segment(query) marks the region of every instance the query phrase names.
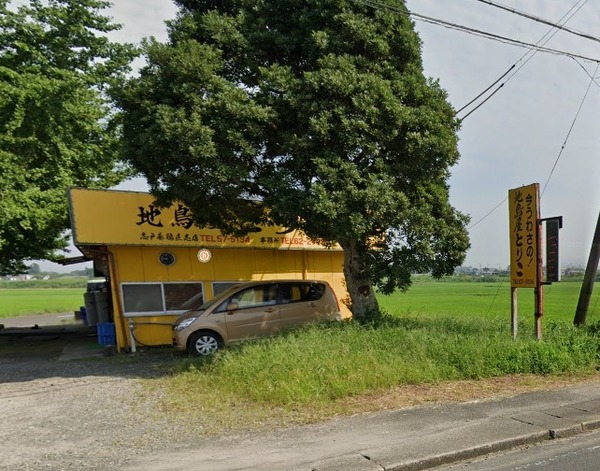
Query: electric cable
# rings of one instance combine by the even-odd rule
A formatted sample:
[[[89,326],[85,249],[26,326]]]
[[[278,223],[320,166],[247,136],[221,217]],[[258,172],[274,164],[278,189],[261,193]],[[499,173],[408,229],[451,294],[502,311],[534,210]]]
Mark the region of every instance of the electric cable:
[[[555,31],[550,30],[542,36],[536,44],[529,43],[456,24],[410,11],[405,7],[396,7],[373,0],[351,0],[357,3],[361,3],[375,9],[384,9],[390,11],[425,22],[465,32],[511,45],[529,49],[522,57],[511,66],[508,73],[513,72],[509,77],[479,104],[462,118],[458,118],[461,122],[484,104],[509,82],[520,69],[529,62],[537,52],[543,52],[566,56],[571,58],[582,67],[576,60],[580,59],[596,63],[600,63],[598,59],[547,47],[545,45],[568,21],[586,4],[589,0],[578,0],[559,20],[563,24],[551,23]],[[456,114],[468,107],[487,92],[500,80],[507,75],[506,71],[501,77],[459,110]],[[515,70],[516,65],[529,55],[529,57]]]
[[[555,170],[569,139],[586,99],[589,93],[592,83],[595,83],[594,77],[600,67],[598,63],[596,69],[588,86],[571,125],[552,168],[549,174],[541,192],[540,197],[543,195]],[[474,223],[467,227],[467,230],[470,230],[486,219],[500,207],[508,198],[507,196],[498,204],[495,207]]]
[[[520,61],[522,63],[506,80],[502,85],[508,83],[535,55],[540,50],[535,48],[531,48],[517,60],[514,65],[515,67]],[[588,0],[584,0],[582,4],[582,0],[578,0],[559,20],[564,25],[586,4]],[[559,30],[550,28],[537,42],[536,46],[542,45],[542,47],[546,44],[557,34]],[[479,108],[493,96],[501,87],[499,87],[496,91],[485,99],[482,103],[462,118],[461,117],[460,122],[477,109]],[[522,61],[527,57],[527,59],[523,62]],[[576,59],[572,58],[574,60],[578,63]]]
[[[373,0],[351,0],[356,3],[361,3],[376,9],[385,9],[428,23],[464,32],[508,44],[535,50],[540,52],[544,52],[571,57],[574,57],[592,62],[600,62],[600,59],[589,57],[574,53],[557,49],[545,47],[496,34],[435,18],[413,12],[409,12],[408,10],[378,2]]]
[[[513,64],[507,71],[494,82],[478,95],[465,105],[463,107],[456,111],[456,114],[460,113],[463,110],[469,106],[483,95],[507,75],[516,67],[516,64]]]
[[[411,13],[411,16],[415,16],[416,19],[432,24],[444,26],[448,28],[457,30],[503,43],[529,49],[532,49],[538,52],[543,52],[570,57],[574,57],[591,62],[600,62],[600,59],[586,56],[579,54],[548,47],[542,46],[535,44],[480,30],[463,26],[458,24],[451,23],[440,20],[430,19],[421,15],[418,15]]]
[[[565,21],[565,23],[571,19],[587,2],[587,0],[582,4],[577,7],[581,0],[577,0],[579,1],[569,9],[563,16],[559,21],[561,21],[568,16],[568,17]],[[500,207],[509,197],[505,197],[502,201],[486,214],[471,225],[466,229],[470,230],[471,229],[486,219]],[[560,156],[566,145],[569,136],[567,136],[552,170],[544,186],[544,190],[542,192],[542,196],[545,189],[560,158]],[[529,58],[502,84],[506,83],[531,59],[536,52],[533,52]],[[464,119],[481,106],[498,91],[500,86],[493,94],[486,98],[486,100],[480,104],[461,119]],[[527,56],[532,51],[529,51],[519,59],[513,66],[515,66]],[[588,74],[591,78],[591,79],[595,84],[595,75],[598,69],[598,63],[595,71],[593,75]],[[583,101],[582,102],[569,132],[570,133],[576,120],[582,105]],[[544,43],[548,42],[557,32],[556,30]],[[551,32],[549,31],[542,37],[538,43],[544,39]],[[584,97],[584,101],[589,90],[591,83],[590,83]],[[512,66],[510,70],[514,69]],[[503,76],[507,75],[505,73]],[[498,82],[497,80],[494,84]],[[464,106],[461,110],[465,108]],[[580,66],[580,64],[576,61]]]
[[[485,315],[485,317],[487,317],[491,311],[492,308],[495,303],[496,300],[504,283],[508,278],[506,275],[501,277],[499,285],[487,311]]]
[[[486,214],[474,223],[467,227],[467,230],[469,230],[476,226],[484,220],[499,208],[502,204],[508,200],[508,196],[507,195],[504,199],[491,210]]]
[[[600,42],[600,38],[572,29],[551,21],[521,11],[498,3],[493,2],[489,0],[475,0],[481,3],[501,9],[543,24],[549,25],[553,27],[580,37],[594,41]]]
[[[598,63],[596,69],[588,86],[567,134],[552,168],[547,178],[540,195],[542,197],[555,170],[569,139],[586,99],[589,93],[592,83],[594,83],[594,77],[600,67]],[[468,227],[467,230],[471,229],[486,219],[502,205],[508,198],[508,196],[482,217]]]
[[[486,99],[480,103],[474,108],[466,114],[461,118],[459,118],[460,123],[461,122],[478,109],[482,106],[498,92],[502,88],[503,88],[506,82],[504,82],[497,87],[496,90],[486,97]]]
[[[575,62],[584,72],[596,85],[596,86],[600,87],[600,83],[598,83],[597,79],[600,78],[600,77],[596,76],[596,77],[588,72],[586,68],[578,61],[575,59],[573,59]]]
[[[575,125],[589,92],[591,88],[592,83],[594,83],[593,78],[589,83],[583,98],[576,113],[572,123],[567,134],[552,168],[549,174],[541,192],[542,197],[546,189],[560,159]],[[599,69],[600,64],[598,64],[594,73],[594,76]]]
[[[461,121],[478,109],[492,97],[538,52],[544,52],[567,56],[576,61],[591,78],[588,88],[565,141],[544,187],[544,191],[563,151],[592,83],[597,83],[595,75],[600,65],[600,60],[551,48],[547,48],[544,46],[558,31],[562,30],[580,35],[580,33],[563,26],[588,2],[579,0],[562,16],[558,23],[546,21],[540,21],[552,26],[551,30],[544,34],[536,44],[529,43],[448,22],[409,11],[406,7],[402,8],[396,7],[371,0],[351,0],[357,3],[361,3],[375,9],[385,9],[429,23],[465,32],[501,42],[530,49],[498,79],[458,111],[457,114],[475,102],[508,74],[513,71],[509,77],[479,104],[462,118],[458,118]],[[580,59],[597,63],[596,72],[591,76],[576,59]],[[482,217],[468,227],[469,230],[481,223],[501,206],[509,198],[507,197]],[[528,59],[515,70],[516,65],[529,55]],[[583,35],[588,39],[600,41],[598,38],[588,35]],[[477,0],[495,6],[499,6],[492,2]],[[541,20],[539,17],[529,18],[532,19]]]
[[[574,15],[578,13],[588,0],[583,0],[583,3],[579,4],[582,0],[579,0],[560,18],[559,22],[563,22],[562,25],[564,25],[573,18]],[[521,57],[516,63],[520,62],[528,55],[530,55],[508,78],[505,83],[512,79],[516,73],[528,63],[535,55],[539,51],[531,49]],[[544,46],[557,34],[559,30],[555,28],[551,28],[538,40],[536,44]],[[571,58],[576,61],[572,56]]]

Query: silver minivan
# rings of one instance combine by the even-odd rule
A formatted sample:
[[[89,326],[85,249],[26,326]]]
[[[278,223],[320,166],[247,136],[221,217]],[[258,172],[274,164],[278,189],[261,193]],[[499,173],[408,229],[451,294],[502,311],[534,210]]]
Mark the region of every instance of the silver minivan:
[[[315,280],[272,280],[249,282],[234,286],[218,295],[198,308],[182,314],[173,324],[173,345],[176,350],[187,351],[195,355],[210,355],[220,348],[246,339],[272,336],[283,330],[318,320],[341,320],[341,316],[338,301],[331,287],[327,282]]]

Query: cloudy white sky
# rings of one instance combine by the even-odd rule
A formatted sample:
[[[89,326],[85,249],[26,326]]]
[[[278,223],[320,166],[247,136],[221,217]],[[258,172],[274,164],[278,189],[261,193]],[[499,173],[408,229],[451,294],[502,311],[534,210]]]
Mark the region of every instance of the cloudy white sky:
[[[461,159],[452,170],[451,197],[453,205],[472,217],[470,232],[472,244],[465,265],[505,267],[509,264],[507,193],[509,189],[536,182],[545,189],[541,201],[541,217],[564,216],[564,227],[561,232],[561,261],[563,266],[586,264],[600,205],[600,142],[598,135],[600,100],[600,80],[591,83],[590,75],[600,76],[594,62],[541,52],[523,57],[529,50],[413,19],[423,43],[424,74],[439,80],[454,107],[460,109],[494,82],[515,63],[515,69],[504,78],[505,85],[485,104],[464,120],[459,134]],[[479,0],[407,0],[407,6],[414,13],[529,43],[538,43],[545,34],[554,31],[551,27],[486,4]],[[176,9],[170,0],[116,0],[110,12],[116,22],[123,24],[123,29],[112,37],[116,40],[134,42],[151,35],[162,41],[166,39],[165,20],[174,17]],[[600,19],[599,2],[584,0],[497,0],[503,5],[558,23],[570,11],[573,15],[565,26],[595,36]],[[600,60],[600,43],[560,30],[544,46]],[[121,187],[139,190],[139,184],[133,183]]]

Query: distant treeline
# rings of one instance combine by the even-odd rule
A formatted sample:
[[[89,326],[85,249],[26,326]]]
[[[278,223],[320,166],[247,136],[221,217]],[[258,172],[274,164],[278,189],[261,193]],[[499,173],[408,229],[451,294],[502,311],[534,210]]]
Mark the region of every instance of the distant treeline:
[[[510,279],[510,275],[500,274],[482,274],[478,275],[462,274],[458,274],[456,275],[446,276],[440,279],[435,280],[429,275],[413,275],[413,283],[417,283],[421,281],[425,281],[452,282],[483,282],[488,283],[499,282],[509,283]],[[583,282],[584,274],[574,274],[572,275],[562,275],[561,282]],[[596,281],[600,281],[600,271],[596,275]]]
[[[84,276],[76,277],[68,276],[70,277],[62,277],[45,280],[0,281],[0,289],[16,289],[20,288],[35,289],[40,289],[44,288],[48,289],[55,288],[80,288],[85,289],[89,278]]]
[[[0,281],[0,289],[37,288],[80,288],[85,289],[87,282],[90,278],[83,276],[65,276],[44,280]],[[435,281],[442,282],[471,282],[478,283],[482,282],[489,283],[509,283],[509,276],[503,275],[471,275],[462,274],[458,275],[447,276]],[[562,282],[583,282],[583,274],[562,276]],[[434,280],[430,275],[413,275],[413,283],[426,282]],[[600,272],[596,277],[596,281],[600,281]]]

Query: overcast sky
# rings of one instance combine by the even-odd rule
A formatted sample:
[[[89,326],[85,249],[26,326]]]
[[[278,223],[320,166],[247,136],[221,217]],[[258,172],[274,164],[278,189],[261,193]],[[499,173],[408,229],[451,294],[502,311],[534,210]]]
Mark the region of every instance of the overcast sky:
[[[507,193],[509,189],[536,182],[545,189],[541,201],[541,217],[564,216],[564,227],[561,232],[561,262],[563,266],[586,264],[600,205],[600,143],[598,136],[600,101],[600,80],[591,83],[590,75],[600,76],[596,62],[541,52],[523,57],[529,50],[421,21],[413,17],[423,44],[424,74],[439,80],[456,110],[460,109],[498,79],[514,64],[514,69],[499,83],[506,82],[501,90],[464,120],[459,134],[461,159],[452,170],[451,201],[456,208],[471,216],[471,247],[464,265],[506,267],[509,263]],[[545,34],[556,32],[551,27],[486,4],[479,0],[407,0],[407,6],[414,13],[536,45]],[[161,41],[166,39],[164,20],[172,18],[176,10],[170,0],[116,0],[111,12],[116,22],[123,24],[123,30],[113,35],[113,40],[137,42],[151,34]],[[499,4],[557,23],[569,12],[574,13],[565,26],[594,36],[600,23],[600,7],[597,2],[585,0],[497,0]],[[600,59],[600,43],[559,30],[543,46],[591,58]],[[120,188],[141,189],[138,184],[126,184]],[[458,114],[463,117],[472,107]]]

